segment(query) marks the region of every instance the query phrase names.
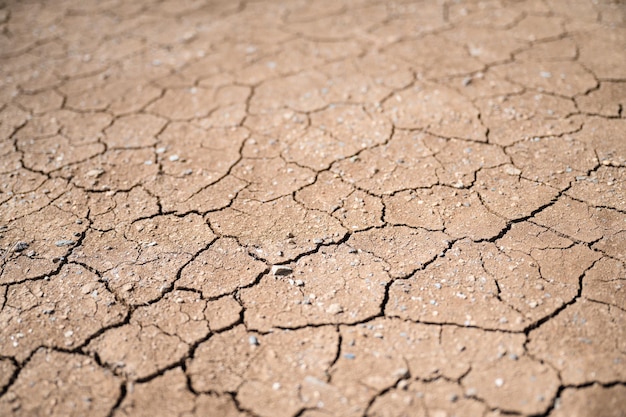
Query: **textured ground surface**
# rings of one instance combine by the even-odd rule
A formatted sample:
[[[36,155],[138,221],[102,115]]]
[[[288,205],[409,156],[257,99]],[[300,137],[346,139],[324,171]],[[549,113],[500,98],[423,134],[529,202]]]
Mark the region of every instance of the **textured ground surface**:
[[[431,416],[625,416],[626,395],[626,4],[612,1],[550,0],[463,2],[309,1],[3,1],[0,11],[0,415],[31,416]]]

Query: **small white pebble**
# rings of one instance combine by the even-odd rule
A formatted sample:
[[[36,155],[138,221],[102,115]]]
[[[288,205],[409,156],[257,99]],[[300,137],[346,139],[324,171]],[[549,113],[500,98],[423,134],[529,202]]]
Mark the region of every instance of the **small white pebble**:
[[[273,276],[283,276],[291,274],[294,270],[290,267],[285,265],[275,265],[273,266],[272,267],[271,272]]]
[[[334,303],[327,308],[326,312],[330,314],[338,314],[342,312],[343,312],[343,308],[340,304]]]

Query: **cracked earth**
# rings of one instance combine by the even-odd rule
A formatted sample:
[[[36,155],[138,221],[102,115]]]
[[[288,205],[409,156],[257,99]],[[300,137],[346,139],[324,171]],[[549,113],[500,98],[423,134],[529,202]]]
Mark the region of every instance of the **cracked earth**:
[[[29,416],[398,416],[626,416],[626,5],[608,0],[432,1],[247,1],[151,0],[25,1],[1,0],[0,9],[0,415]]]

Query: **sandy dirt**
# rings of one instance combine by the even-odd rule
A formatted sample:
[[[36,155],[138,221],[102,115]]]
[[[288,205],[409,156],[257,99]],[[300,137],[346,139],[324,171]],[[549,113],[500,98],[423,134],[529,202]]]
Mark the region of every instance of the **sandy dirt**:
[[[620,0],[402,1],[68,0],[30,1],[0,0],[0,416],[180,416],[316,417],[331,416],[476,416],[625,417],[626,405],[626,3]]]

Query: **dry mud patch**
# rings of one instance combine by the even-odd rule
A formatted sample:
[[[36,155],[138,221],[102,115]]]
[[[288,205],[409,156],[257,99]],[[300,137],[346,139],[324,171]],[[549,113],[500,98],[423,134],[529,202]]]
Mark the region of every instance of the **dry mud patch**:
[[[330,416],[623,416],[626,405],[626,140],[626,7],[619,1],[510,0],[484,1],[252,1],[202,0],[82,1],[0,1],[0,415],[31,416]]]

